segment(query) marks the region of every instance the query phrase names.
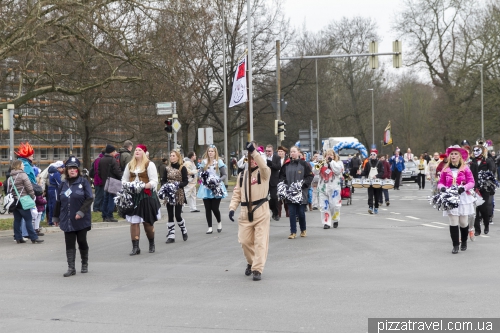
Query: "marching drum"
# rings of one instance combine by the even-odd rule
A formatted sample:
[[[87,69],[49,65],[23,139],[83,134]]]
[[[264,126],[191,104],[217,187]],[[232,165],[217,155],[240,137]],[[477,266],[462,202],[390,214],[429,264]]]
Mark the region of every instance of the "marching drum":
[[[394,182],[395,184],[394,180],[390,179],[387,179],[382,182],[382,188],[385,189],[393,189],[394,187]]]
[[[369,188],[372,184],[371,180],[367,178],[363,178],[365,179],[362,179],[362,186],[365,188]]]
[[[382,179],[381,179],[375,178],[377,179],[372,179],[372,184],[373,188],[381,188],[382,186]]]
[[[362,184],[362,179],[358,178],[356,178],[352,180],[352,187],[355,188],[359,188],[363,187]]]

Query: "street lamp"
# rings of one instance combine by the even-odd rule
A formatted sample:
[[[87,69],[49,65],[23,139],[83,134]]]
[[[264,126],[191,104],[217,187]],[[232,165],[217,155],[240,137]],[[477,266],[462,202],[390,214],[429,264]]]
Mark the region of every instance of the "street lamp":
[[[481,77],[480,75],[481,79],[481,138],[485,139],[484,132],[484,110],[483,91],[483,64],[477,64],[474,66],[480,66],[481,68],[481,73],[480,71]]]
[[[372,148],[374,148],[376,147],[375,143],[374,126],[374,90],[375,89],[371,88],[366,90],[371,91],[372,99]]]
[[[228,142],[227,137],[228,133],[227,126],[227,102],[226,71],[226,44],[225,21],[225,13],[224,9],[225,5],[225,0],[222,3],[222,22],[223,28],[222,26],[223,36],[222,44],[223,50],[223,104],[224,126],[224,149],[225,163],[229,165],[228,146]],[[224,184],[227,185],[227,176]]]

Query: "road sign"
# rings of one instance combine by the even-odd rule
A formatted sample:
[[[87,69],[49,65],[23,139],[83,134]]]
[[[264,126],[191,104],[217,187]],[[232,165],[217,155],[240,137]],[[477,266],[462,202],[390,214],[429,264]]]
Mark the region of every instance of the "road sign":
[[[173,121],[172,127],[175,132],[178,132],[180,130],[181,126],[180,122],[175,118]]]
[[[171,115],[175,113],[176,106],[176,102],[158,102],[160,103],[156,103],[157,115]]]
[[[213,144],[213,128],[198,128],[198,145],[208,145]]]

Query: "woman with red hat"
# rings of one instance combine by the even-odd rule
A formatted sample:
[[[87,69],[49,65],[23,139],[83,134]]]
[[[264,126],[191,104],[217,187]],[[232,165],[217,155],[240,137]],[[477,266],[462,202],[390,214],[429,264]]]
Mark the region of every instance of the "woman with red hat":
[[[143,182],[145,186],[141,192],[135,195],[134,202],[137,202],[133,215],[126,215],[125,217],[131,224],[130,229],[133,248],[130,256],[140,254],[139,242],[140,236],[140,223],[142,223],[149,242],[149,253],[155,253],[154,230],[154,222],[158,221],[161,217],[160,209],[161,207],[156,191],[158,183],[158,176],[155,164],[149,161],[146,154],[147,148],[145,145],[139,144],[135,147],[134,157],[127,165],[123,173],[122,182],[139,181]]]
[[[459,252],[460,237],[461,239],[461,245],[460,250],[464,252],[467,248],[468,228],[468,216],[474,212],[474,197],[469,191],[475,187],[474,178],[470,169],[465,162],[468,158],[469,154],[466,150],[457,145],[447,148],[446,153],[448,161],[441,172],[439,182],[437,187],[441,192],[445,192],[447,188],[454,186],[458,186],[458,192],[460,196],[460,202],[457,208],[442,212],[444,216],[448,216],[450,224],[449,230],[453,245],[452,253],[455,254]]]

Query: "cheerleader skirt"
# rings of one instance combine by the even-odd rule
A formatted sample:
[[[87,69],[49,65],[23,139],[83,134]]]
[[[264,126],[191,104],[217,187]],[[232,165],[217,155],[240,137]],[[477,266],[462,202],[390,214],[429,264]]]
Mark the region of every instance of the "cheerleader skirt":
[[[224,183],[222,182],[221,181],[220,185],[222,188],[223,195],[215,197],[213,194],[212,190],[209,189],[202,184],[200,184],[199,189],[197,193],[197,198],[204,199],[216,199],[223,198],[227,197],[227,191]]]
[[[138,194],[138,198],[133,198],[138,201],[133,213],[133,215],[126,215],[125,217],[128,222],[133,223],[138,223],[147,222],[153,224],[161,218],[161,213],[160,211],[161,205],[156,193],[157,192],[152,192],[151,196],[149,196],[143,192]]]
[[[468,194],[467,191],[460,194],[460,203],[457,208],[447,211],[443,211],[443,216],[447,217],[448,215],[465,216],[476,214],[475,213],[474,203],[476,200],[473,195]]]

